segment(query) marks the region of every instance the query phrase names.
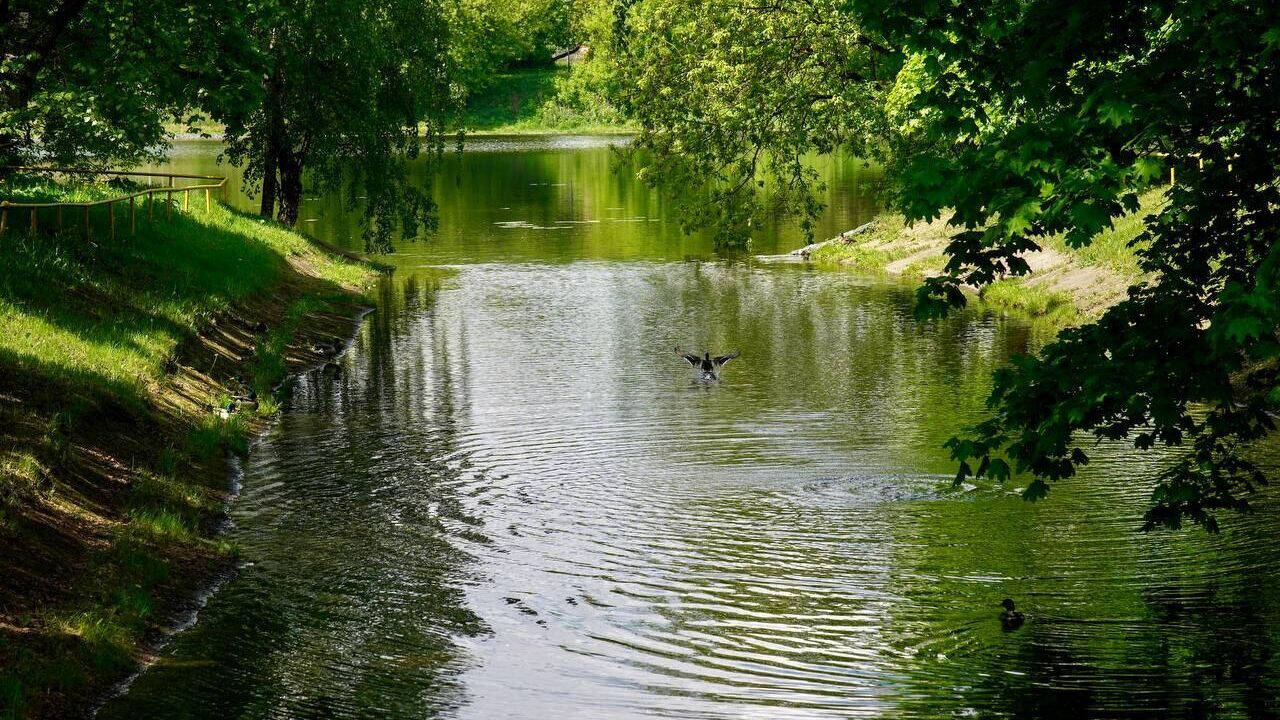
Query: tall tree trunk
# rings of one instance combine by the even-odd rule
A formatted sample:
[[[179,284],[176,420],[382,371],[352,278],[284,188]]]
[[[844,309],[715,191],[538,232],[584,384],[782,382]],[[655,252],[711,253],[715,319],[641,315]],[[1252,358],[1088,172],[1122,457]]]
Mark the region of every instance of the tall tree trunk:
[[[260,201],[260,215],[271,219],[275,214],[276,201],[279,195],[278,175],[280,164],[279,160],[284,150],[284,134],[282,102],[282,74],[277,63],[269,74],[264,75],[263,82],[264,92],[263,109],[267,124],[265,144],[263,149],[262,168],[262,193]],[[275,44],[274,31],[270,45],[274,50]]]
[[[279,156],[278,163],[280,178],[279,196],[280,202],[278,221],[287,226],[292,226],[297,223],[302,193],[302,177],[303,163],[301,155],[286,151]]]
[[[262,217],[270,218],[274,217],[276,199],[278,194],[276,153],[272,149],[268,149],[264,154],[260,208],[259,212]]]

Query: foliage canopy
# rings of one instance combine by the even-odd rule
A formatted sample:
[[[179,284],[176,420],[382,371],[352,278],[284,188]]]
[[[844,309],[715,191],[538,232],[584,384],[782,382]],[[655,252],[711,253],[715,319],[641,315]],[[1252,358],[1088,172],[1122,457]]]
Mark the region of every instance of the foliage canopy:
[[[242,29],[248,19],[244,2],[194,4],[173,0],[57,0],[5,0],[0,3],[0,159],[5,165],[39,158],[51,161],[104,164],[129,163],[158,155],[164,150],[164,120],[183,120],[183,111],[192,106],[223,107],[252,103],[254,48]]]
[[[457,116],[466,93],[485,86],[499,69],[543,58],[572,37],[571,0],[231,0],[212,4],[127,0],[35,2],[31,0],[0,0],[0,166],[35,160],[98,166],[127,165],[162,156],[166,148],[165,122],[193,122],[203,115],[225,125],[228,158],[245,165],[250,187],[260,189],[261,213],[291,225],[296,222],[305,182],[317,191],[344,188],[351,205],[364,213],[366,241],[377,247],[397,232],[412,236],[433,223],[428,171],[410,178],[404,163],[424,150],[432,156],[443,152],[443,129]]]
[[[996,374],[989,419],[948,444],[963,477],[1034,474],[1025,496],[1035,500],[1089,461],[1084,438],[1129,438],[1136,447],[1187,446],[1187,451],[1157,479],[1145,526],[1179,526],[1185,519],[1216,530],[1215,510],[1248,508],[1247,491],[1266,478],[1248,459],[1247,445],[1273,430],[1280,351],[1280,258],[1276,159],[1280,150],[1280,77],[1274,71],[1280,46],[1280,6],[1215,1],[1122,3],[983,0],[979,2],[786,0],[746,5],[720,0],[690,6],[678,0],[640,0],[616,5],[614,73],[643,130],[639,146],[651,152],[657,176],[716,187],[716,206],[691,215],[693,223],[719,223],[741,238],[741,220],[774,200],[745,193],[764,169],[786,189],[784,208],[816,213],[802,155],[841,143],[884,160],[893,186],[893,204],[912,221],[946,217],[961,230],[951,238],[944,275],[928,279],[918,293],[918,315],[933,319],[966,302],[962,289],[1029,272],[1023,255],[1056,233],[1078,247],[1137,205],[1139,193],[1177,174],[1164,204],[1134,243],[1149,277],[1095,323],[1065,331],[1037,357],[1022,357]]]

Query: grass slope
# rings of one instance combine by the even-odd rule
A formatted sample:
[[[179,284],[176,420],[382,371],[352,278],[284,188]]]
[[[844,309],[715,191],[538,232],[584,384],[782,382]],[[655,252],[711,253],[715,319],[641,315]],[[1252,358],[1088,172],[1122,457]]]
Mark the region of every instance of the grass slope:
[[[557,66],[511,71],[498,75],[488,87],[468,98],[462,125],[468,132],[483,134],[545,134],[566,133],[597,134],[628,133],[632,131],[614,108],[593,93],[585,92],[574,76],[582,68]]]
[[[7,549],[0,557],[0,717],[61,717],[84,711],[86,702],[137,667],[147,641],[209,576],[228,566],[234,550],[207,538],[223,512],[227,488],[225,455],[246,450],[248,437],[277,406],[272,393],[286,373],[323,359],[309,350],[311,340],[349,334],[359,289],[374,281],[375,269],[330,253],[295,232],[217,205],[207,212],[193,200],[191,213],[175,210],[170,220],[158,205],[151,221],[140,207],[136,236],[118,214],[116,239],[108,237],[104,208],[93,209],[91,233],[28,234],[29,211],[10,210],[10,230],[0,237],[0,545]],[[120,192],[120,188],[19,182],[0,194],[2,200],[89,199]],[[41,228],[57,227],[51,209],[38,218]],[[232,396],[258,395],[227,413]]]
[[[982,289],[981,300],[988,309],[1031,317],[1048,331],[1077,324],[1098,316],[1106,307],[1123,298],[1128,287],[1143,280],[1133,242],[1142,231],[1144,218],[1163,203],[1164,189],[1154,189],[1142,195],[1140,211],[1116,219],[1113,226],[1097,234],[1087,246],[1076,248],[1068,246],[1060,235],[1042,240],[1042,251],[1025,256],[1033,271],[1030,275],[1000,280]],[[900,215],[887,214],[878,218],[872,230],[845,240],[832,241],[815,249],[809,257],[816,264],[838,265],[870,273],[888,273],[914,282],[940,272],[946,261],[943,251],[953,230],[942,221],[907,226]]]

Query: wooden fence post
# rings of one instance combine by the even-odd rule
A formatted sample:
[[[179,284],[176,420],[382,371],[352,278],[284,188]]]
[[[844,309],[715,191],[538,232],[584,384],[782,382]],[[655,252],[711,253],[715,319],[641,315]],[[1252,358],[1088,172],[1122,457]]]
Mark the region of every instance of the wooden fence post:
[[[89,205],[83,205],[83,221],[86,239],[91,237],[91,233],[89,213]]]
[[[209,188],[205,188],[205,211],[206,213],[210,212],[211,206],[211,200],[210,195],[211,193]]]
[[[184,212],[189,212],[190,193],[189,189],[184,191],[184,203],[183,208]]]
[[[148,221],[151,222],[154,216],[153,209],[154,211],[154,200],[155,194],[152,192],[148,192],[148,199],[147,203],[148,209]]]
[[[136,209],[135,196],[130,196],[130,231],[131,235],[136,235]]]
[[[165,191],[167,195],[166,206],[166,219],[171,220],[172,218],[172,190]],[[170,182],[172,182],[172,178],[170,178]]]
[[[107,202],[109,221],[109,236],[113,241],[115,238],[115,227],[114,202]]]
[[[9,207],[10,202],[6,200],[7,201],[0,201],[0,234],[3,234],[7,228]]]

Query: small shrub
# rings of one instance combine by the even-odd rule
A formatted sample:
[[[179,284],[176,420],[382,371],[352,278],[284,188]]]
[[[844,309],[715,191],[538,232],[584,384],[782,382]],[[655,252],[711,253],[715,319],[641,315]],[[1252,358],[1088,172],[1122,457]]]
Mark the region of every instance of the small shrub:
[[[196,530],[193,523],[178,512],[164,508],[142,508],[129,511],[128,526],[130,531],[151,539],[170,539],[189,541],[196,537]]]
[[[133,641],[132,632],[114,618],[102,612],[83,612],[68,617],[58,622],[64,633],[78,637],[85,644],[92,665],[98,670],[104,672],[114,672],[132,666],[134,662],[129,650]],[[75,676],[80,673],[79,668],[72,667],[67,681],[74,683],[80,682]]]
[[[0,461],[0,506],[15,507],[28,503],[48,493],[52,488],[52,482],[45,467],[32,455],[19,452]]]
[[[242,455],[248,452],[248,432],[247,421],[242,416],[232,415],[226,418],[213,415],[202,419],[196,428],[192,430],[187,439],[188,450],[193,457],[202,460],[211,460],[228,451]]]

